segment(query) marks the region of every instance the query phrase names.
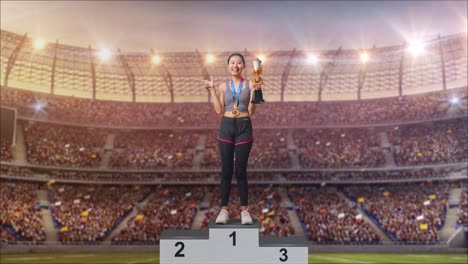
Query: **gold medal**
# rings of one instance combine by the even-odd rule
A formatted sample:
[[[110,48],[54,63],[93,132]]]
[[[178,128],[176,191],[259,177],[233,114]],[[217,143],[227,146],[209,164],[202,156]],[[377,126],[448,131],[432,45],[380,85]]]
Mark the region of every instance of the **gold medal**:
[[[233,116],[237,116],[241,113],[238,111],[239,97],[240,95],[242,90],[243,80],[239,83],[239,86],[237,90],[237,94],[236,91],[234,89],[234,83],[231,79],[230,85],[231,83],[231,92],[233,96],[233,108],[232,112],[231,112]]]
[[[236,105],[234,104],[232,112],[231,112],[234,116],[238,116],[239,114],[239,112]]]

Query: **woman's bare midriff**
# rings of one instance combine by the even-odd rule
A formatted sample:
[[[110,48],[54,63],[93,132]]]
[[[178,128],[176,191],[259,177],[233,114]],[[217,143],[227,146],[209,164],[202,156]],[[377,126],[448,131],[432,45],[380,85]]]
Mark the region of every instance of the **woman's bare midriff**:
[[[235,116],[229,111],[226,111],[224,114],[225,117],[236,118],[248,117],[249,115],[249,113],[247,112],[240,112],[239,115]]]

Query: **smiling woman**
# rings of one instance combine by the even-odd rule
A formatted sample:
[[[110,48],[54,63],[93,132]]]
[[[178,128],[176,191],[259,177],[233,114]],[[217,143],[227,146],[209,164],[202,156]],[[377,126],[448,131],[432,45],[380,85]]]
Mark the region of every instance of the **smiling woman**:
[[[213,103],[214,109],[217,114],[223,114],[218,135],[219,146],[222,164],[221,189],[221,204],[222,208],[220,213],[216,220],[217,224],[226,224],[229,219],[228,204],[231,188],[231,183],[234,170],[234,165],[239,194],[241,202],[241,220],[242,224],[252,224],[252,219],[248,210],[248,190],[247,165],[253,142],[253,134],[250,116],[255,113],[256,105],[249,100],[253,95],[254,90],[248,87],[253,87],[261,86],[261,84],[254,84],[243,78],[242,73],[245,68],[245,60],[242,54],[234,53],[227,58],[227,69],[231,76],[231,80],[225,83],[221,83],[216,90],[212,79],[209,81],[205,81],[205,88],[209,90],[213,99]]]

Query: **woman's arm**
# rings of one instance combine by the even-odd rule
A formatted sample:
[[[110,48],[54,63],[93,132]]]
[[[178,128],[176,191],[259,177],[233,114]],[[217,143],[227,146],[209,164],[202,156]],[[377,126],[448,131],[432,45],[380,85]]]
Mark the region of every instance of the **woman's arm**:
[[[248,107],[249,115],[253,115],[255,113],[256,109],[256,104],[252,103],[251,102],[252,98],[253,100],[254,93],[254,89],[255,91],[254,85],[251,80],[250,85],[251,88],[252,86],[250,93],[250,98]]]
[[[223,114],[225,112],[224,105],[224,86],[222,82],[218,87],[219,88],[214,87],[210,88],[210,93],[213,101],[213,105],[216,113],[219,115]]]

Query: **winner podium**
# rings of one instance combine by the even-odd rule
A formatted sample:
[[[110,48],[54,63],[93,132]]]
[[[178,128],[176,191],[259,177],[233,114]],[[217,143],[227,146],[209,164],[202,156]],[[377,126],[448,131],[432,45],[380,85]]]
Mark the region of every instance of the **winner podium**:
[[[242,225],[239,219],[228,220],[228,223],[223,225],[216,224],[212,219],[209,224],[209,230],[167,230],[162,232],[160,239],[160,264],[177,264],[181,263],[200,264],[210,263],[222,264],[226,263],[235,264],[270,264],[281,263],[308,264],[308,244],[305,237],[294,236],[286,237],[259,237],[259,222],[255,218],[252,225]]]

